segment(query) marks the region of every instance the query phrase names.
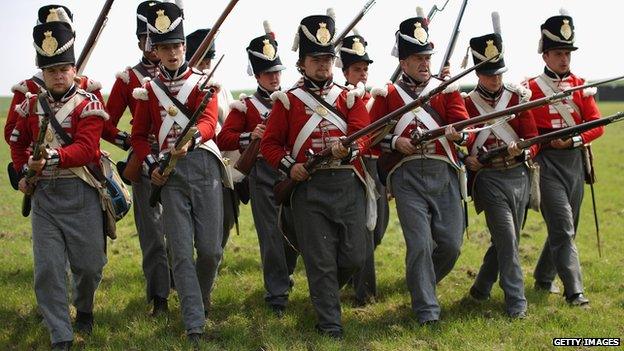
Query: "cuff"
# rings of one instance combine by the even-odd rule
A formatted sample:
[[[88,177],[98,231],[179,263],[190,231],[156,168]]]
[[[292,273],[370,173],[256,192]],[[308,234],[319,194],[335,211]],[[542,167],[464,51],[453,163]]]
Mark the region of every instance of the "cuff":
[[[457,145],[462,146],[464,146],[466,143],[468,139],[468,133],[464,132],[461,133],[461,138],[459,140],[455,141],[454,141]]]
[[[349,154],[344,158],[343,157],[342,163],[345,164],[349,164],[353,162],[360,154],[360,151],[357,145],[351,145],[349,150]]]
[[[123,150],[126,151],[130,148],[130,136],[128,133],[123,131],[119,131],[116,135],[114,142],[114,144]]]
[[[381,148],[382,152],[388,152],[388,153],[393,151],[396,150],[396,141],[400,137],[392,134],[387,134],[381,141],[379,144],[380,148]]]
[[[286,177],[290,178],[290,171],[296,162],[295,158],[294,160],[290,155],[285,155],[281,160],[279,164],[278,170],[283,173]]]
[[[60,155],[59,155],[57,150],[55,149],[47,148],[46,151],[46,163],[44,167],[55,167],[59,165],[60,161]]]
[[[251,133],[249,132],[244,132],[246,133],[241,133],[239,137],[239,145],[241,149],[243,149],[247,148],[251,141]]]
[[[151,154],[149,154],[145,159],[145,164],[147,165],[148,171],[148,177],[151,177],[152,171],[158,167],[159,167],[159,163],[157,159]]]
[[[579,135],[572,137],[572,141],[573,143],[572,148],[576,148],[582,146],[583,144],[583,140],[581,136]]]
[[[191,139],[191,144],[188,151],[192,151],[202,143],[202,136],[198,129],[194,134],[192,140]]]
[[[17,178],[18,182],[27,175],[28,171],[29,171],[28,164],[24,164],[21,169],[17,174]]]

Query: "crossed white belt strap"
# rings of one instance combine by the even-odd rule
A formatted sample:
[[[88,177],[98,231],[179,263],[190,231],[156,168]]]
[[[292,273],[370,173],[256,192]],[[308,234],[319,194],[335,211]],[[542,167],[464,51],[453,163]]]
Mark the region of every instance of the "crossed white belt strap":
[[[480,147],[485,144],[488,137],[492,132],[498,138],[502,140],[507,144],[511,142],[519,139],[517,134],[507,122],[503,122],[492,125],[491,128],[486,129],[479,132],[475,141],[471,149],[471,154],[475,155]],[[492,107],[486,102],[474,91],[469,94],[470,99],[472,100],[480,115],[502,110],[506,108],[513,95],[511,92],[505,89],[496,106]]]
[[[416,118],[421,121],[428,130],[432,130],[440,127],[438,123],[434,119],[427,111],[422,108],[418,108],[403,115],[395,127],[395,131],[394,134],[400,136],[414,118]],[[455,159],[450,145],[446,138],[437,139],[441,144],[448,158],[453,165],[459,168],[460,166]],[[399,86],[395,85],[396,89],[406,105],[414,100],[408,93]],[[430,84],[438,82],[430,82],[420,95],[427,94],[433,87],[429,88]]]
[[[270,112],[270,110],[261,102],[254,96],[252,95],[250,98],[251,103],[252,103],[259,113],[261,117],[263,120],[267,117]]]
[[[185,128],[189,121],[190,116],[186,116],[177,108],[175,115],[168,115],[169,118],[165,118],[162,122],[159,132],[158,138],[159,142],[159,146],[162,146],[168,134],[175,122],[183,128]],[[192,74],[186,81],[178,93],[176,97],[180,103],[185,104],[190,94],[199,81],[203,76],[196,74]],[[153,90],[156,97],[165,109],[166,111],[169,106],[175,106],[171,99],[167,95],[157,84],[151,84]]]
[[[580,111],[579,107],[575,104],[573,100],[567,100],[565,105],[563,102],[559,101],[553,104],[552,105],[562,117],[568,126],[575,126],[576,123],[570,111],[566,106],[566,104],[576,111],[580,116]],[[536,78],[536,82],[538,86],[545,96],[548,96],[560,91],[557,87],[552,84],[549,79],[542,74]]]
[[[312,133],[316,127],[324,118],[336,126],[343,134],[347,135],[347,122],[340,117],[336,115],[331,111],[322,106],[322,104],[309,94],[300,88],[299,88],[292,91],[291,93],[301,100],[304,104],[314,112],[300,131],[295,141],[291,155],[295,160],[304,143]],[[334,84],[325,98],[325,100],[328,104],[333,106],[338,97],[343,90]],[[321,110],[328,112],[323,116],[322,116],[317,112]]]

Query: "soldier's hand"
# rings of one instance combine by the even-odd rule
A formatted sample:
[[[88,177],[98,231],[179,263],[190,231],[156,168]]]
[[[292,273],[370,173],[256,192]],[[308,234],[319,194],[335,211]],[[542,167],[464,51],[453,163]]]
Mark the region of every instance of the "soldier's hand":
[[[469,170],[476,172],[477,171],[483,167],[483,163],[482,165],[478,160],[476,156],[467,156],[464,161]]]
[[[508,154],[512,157],[516,157],[521,155],[523,151],[524,150],[520,149],[515,141],[511,141],[508,146]]]
[[[191,141],[188,141],[185,145],[178,149],[175,149],[175,148],[171,150],[171,154],[172,156],[181,157],[185,157],[188,152],[188,150],[191,144]]]
[[[400,137],[396,140],[395,147],[399,152],[403,154],[408,155],[414,154],[417,150],[417,149],[412,143],[410,138],[404,137]]]
[[[309,174],[302,163],[297,163],[291,168],[290,173],[290,178],[295,181],[302,181],[306,180],[309,176]]]
[[[151,182],[156,185],[159,186],[163,186],[166,182],[168,178],[169,177],[160,174],[159,169],[160,168],[157,168],[153,170],[151,176]]]
[[[445,137],[449,140],[454,142],[460,140],[462,136],[461,137],[461,133],[457,132],[453,126],[452,125],[448,125],[445,129]]]
[[[555,148],[556,149],[568,149],[572,147],[573,143],[572,139],[571,138],[566,140],[560,139],[556,139],[551,141],[550,143],[551,147]]]
[[[451,76],[450,67],[451,66],[444,66],[443,70],[442,70],[440,78],[444,79],[449,77]]]
[[[31,155],[28,160],[28,165],[29,169],[33,170],[37,173],[41,172],[41,171],[44,167],[46,163],[46,159],[44,158],[39,159],[41,160],[34,160],[32,156],[33,155]]]
[[[21,192],[28,195],[31,195],[33,191],[33,186],[27,182],[25,177],[19,180],[18,187]]]
[[[343,146],[341,142],[337,141],[332,144],[331,150],[332,152],[332,156],[336,159],[342,159],[348,156],[350,150]]]
[[[266,127],[264,124],[257,124],[254,130],[251,134],[251,139],[253,140],[262,138]]]

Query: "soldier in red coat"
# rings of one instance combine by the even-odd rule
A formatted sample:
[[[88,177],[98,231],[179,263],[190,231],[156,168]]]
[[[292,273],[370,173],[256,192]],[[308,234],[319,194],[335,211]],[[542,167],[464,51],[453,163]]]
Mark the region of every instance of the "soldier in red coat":
[[[297,254],[282,234],[278,224],[279,209],[274,200],[273,187],[280,177],[279,172],[268,164],[260,152],[249,175],[249,189],[252,212],[259,242],[263,273],[266,303],[279,318],[284,314],[292,282],[290,276],[294,272]],[[240,100],[230,104],[231,109],[218,136],[218,145],[221,151],[239,150],[243,153],[251,143],[259,143],[264,133],[268,116],[273,106],[270,94],[280,90],[281,73],[284,69],[277,50],[278,46],[267,22],[265,21],[266,34],[252,39],[247,48],[247,53],[249,62],[248,73],[256,78],[258,85],[256,92],[252,96],[241,95]]]
[[[412,307],[421,325],[439,321],[440,311],[434,286],[450,272],[459,256],[465,222],[461,199],[460,182],[464,175],[454,144],[464,145],[468,140],[468,135],[458,133],[451,127],[447,128],[446,137],[423,145],[413,146],[409,135],[417,128],[432,129],[469,118],[457,86],[447,88],[444,92],[435,96],[424,106],[402,116],[394,128],[380,143],[381,152],[399,152],[405,156],[391,169],[385,181],[396,200],[396,205],[407,247],[406,270],[406,280],[412,299]],[[439,85],[441,81],[430,74],[430,62],[433,46],[429,39],[427,18],[415,17],[402,22],[396,34],[396,42],[393,54],[399,58],[403,73],[398,82],[372,91],[374,102],[370,111],[371,120],[374,121],[414,100],[420,95]]]
[[[605,127],[599,127],[585,132],[567,140],[557,139],[542,147],[536,160],[540,166],[541,211],[547,226],[548,236],[534,272],[536,288],[555,292],[559,289],[552,282],[558,274],[564,286],[565,299],[573,306],[585,306],[590,302],[584,295],[580,264],[574,239],[576,235],[584,189],[584,147],[603,134]],[[549,17],[541,27],[542,36],[540,41],[539,50],[545,63],[544,73],[528,81],[528,86],[532,92],[532,99],[538,99],[571,87],[583,85],[585,81],[570,72],[571,53],[578,48],[574,46],[574,27],[572,18],[563,12],[560,16]],[[533,114],[540,134],[600,118],[600,112],[594,99],[595,89],[574,92],[571,97],[558,103],[534,109]]]
[[[167,299],[169,294],[170,284],[170,275],[166,248],[162,225],[162,206],[158,204],[152,208],[149,204],[149,199],[151,188],[150,179],[146,171],[131,180],[132,188],[134,217],[143,258],[142,265],[146,286],[147,301],[153,303],[152,315],[156,316],[167,311],[168,307]],[[136,113],[138,101],[132,96],[134,89],[142,87],[144,80],[154,78],[158,71],[158,58],[152,50],[146,50],[147,32],[146,16],[151,7],[155,6],[159,1],[148,0],[139,4],[137,8],[137,27],[136,32],[139,48],[143,54],[139,63],[132,67],[128,67],[117,75],[106,105],[110,118],[106,126],[110,135],[115,135],[120,144],[130,146],[130,135],[116,127],[127,108],[133,117]],[[149,152],[153,155],[158,155],[159,150],[155,136],[151,134],[152,146]]]
[[[10,107],[8,111],[4,132],[6,142],[10,144],[12,135],[18,118],[17,112],[15,110],[26,98],[27,94],[37,94],[45,91],[45,85],[42,72],[39,71],[30,78],[24,80],[13,86],[11,89],[13,96]],[[67,7],[60,5],[47,5],[40,8],[38,12],[37,24],[59,21],[67,23],[73,28],[73,15]],[[100,101],[104,101],[100,92],[101,84],[84,76],[76,76],[74,79],[77,87],[95,95]],[[9,178],[13,186],[17,191],[17,181],[18,173],[11,163],[8,168]]]
[[[290,199],[298,245],[305,264],[311,299],[317,314],[317,331],[337,339],[343,336],[339,290],[362,265],[366,257],[368,239],[366,210],[365,169],[358,155],[361,150],[359,144],[347,149],[338,142],[339,138],[361,129],[370,122],[364,103],[354,92],[334,83],[331,69],[334,63],[334,48],[332,44],[335,28],[333,18],[326,16],[308,16],[301,21],[295,43],[299,50],[298,67],[303,77],[296,86],[287,92],[277,92],[273,94],[275,102],[261,144],[261,153],[269,164],[298,183]],[[308,152],[318,152],[328,147],[332,148],[333,160],[312,172],[304,167]]]
[[[534,157],[539,149],[537,144],[526,150],[519,149],[515,143],[520,139],[528,139],[537,136],[537,130],[531,112],[525,110],[509,121],[494,121],[493,124],[478,132],[468,145],[469,155],[465,161],[468,168],[472,173],[472,195],[477,213],[484,212],[492,242],[484,257],[482,265],[470,291],[472,297],[481,301],[489,298],[491,290],[500,273],[500,284],[504,292],[506,308],[506,313],[512,318],[525,318],[527,306],[524,290],[523,276],[518,249],[521,228],[529,201],[530,187],[529,169],[526,163]],[[503,73],[508,71],[502,55],[492,61],[477,69],[478,86],[465,97],[465,105],[471,117],[502,110],[528,101],[531,95],[529,90],[520,86],[503,83]],[[502,38],[498,32],[470,39],[470,47],[475,65],[481,62],[504,52]],[[510,155],[492,160],[490,164],[481,164],[477,158],[481,150],[493,148],[506,145]]]
[[[377,220],[371,237],[372,243],[368,257],[362,270],[354,275],[353,282],[356,304],[362,306],[373,301],[377,293],[374,257],[374,250],[381,242],[386,230],[389,219],[389,209],[385,186],[380,182],[377,170],[377,159],[379,155],[379,150],[375,148],[369,148],[362,156],[368,172],[375,181],[375,187],[379,197],[376,202],[377,210]],[[369,57],[366,49],[368,44],[364,38],[356,32],[356,34],[344,38],[339,50],[340,60],[337,60],[336,66],[340,67],[346,80],[346,85],[358,90],[364,103],[370,108],[372,104],[371,95],[365,88],[367,82],[369,66],[373,62]]]
[[[101,202],[97,188],[99,184],[85,167],[99,168],[99,142],[104,123],[108,117],[100,100],[94,95],[79,88],[75,82],[76,72],[73,45],[75,35],[70,25],[60,21],[52,21],[36,25],[32,33],[37,54],[37,65],[42,71],[44,91],[37,96],[29,95],[16,109],[17,119],[10,143],[13,163],[20,172],[19,190],[33,197],[31,217],[33,233],[34,285],[39,310],[49,331],[53,350],[67,350],[71,347],[73,336],[68,300],[66,268],[68,262],[73,278],[73,304],[77,311],[75,330],[89,335],[93,327],[94,295],[102,276],[102,270],[106,262]],[[43,118],[50,119],[41,144],[33,145],[38,141],[40,128]],[[43,157],[36,161],[31,154],[31,147],[42,148]],[[36,173],[33,178],[25,177],[28,171]]]
[[[196,133],[190,141],[176,149],[174,145],[189,122],[190,117],[202,102],[206,93],[201,87],[207,78],[204,74],[190,67],[185,60],[185,40],[182,21],[182,10],[172,3],[158,3],[151,7],[146,15],[149,41],[160,60],[158,73],[155,78],[146,82],[143,88],[134,89],[133,97],[138,101],[134,116],[131,142],[136,158],[145,162],[153,184],[162,186],[161,195],[164,230],[172,257],[172,267],[187,337],[195,344],[200,343],[209,311],[211,292],[222,255],[222,220],[223,216],[221,184],[222,174],[222,164],[219,151],[214,141],[217,118],[217,97],[212,98],[196,121]],[[178,157],[174,172],[167,177],[160,174],[159,163],[167,152]],[[160,157],[156,157],[151,153],[152,141],[151,135],[156,135]]]

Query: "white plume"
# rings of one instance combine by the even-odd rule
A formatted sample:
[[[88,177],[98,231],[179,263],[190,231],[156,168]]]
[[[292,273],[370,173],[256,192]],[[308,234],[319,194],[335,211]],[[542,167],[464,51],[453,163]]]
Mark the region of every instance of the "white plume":
[[[417,17],[420,17],[425,18],[425,16],[423,8],[419,6],[417,6],[416,9]]]
[[[494,13],[493,11],[491,15],[494,33],[496,33],[500,35],[502,35],[501,25],[500,21],[500,17],[499,13],[495,11]]]

